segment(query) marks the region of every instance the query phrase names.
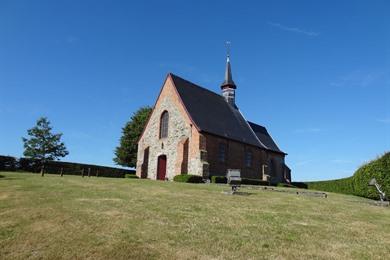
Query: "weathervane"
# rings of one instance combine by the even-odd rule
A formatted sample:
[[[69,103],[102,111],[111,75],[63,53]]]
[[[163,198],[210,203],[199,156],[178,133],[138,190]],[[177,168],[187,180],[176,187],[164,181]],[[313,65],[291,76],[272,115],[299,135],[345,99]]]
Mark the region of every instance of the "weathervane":
[[[226,45],[227,57],[230,57],[230,48],[231,42],[230,41],[226,41],[225,44]]]

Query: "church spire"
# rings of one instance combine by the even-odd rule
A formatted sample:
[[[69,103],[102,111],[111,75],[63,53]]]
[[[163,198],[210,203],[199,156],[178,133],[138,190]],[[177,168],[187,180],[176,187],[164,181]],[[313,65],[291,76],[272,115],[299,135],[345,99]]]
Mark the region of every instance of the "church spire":
[[[227,57],[225,73],[225,77],[224,81],[221,85],[222,93],[222,95],[225,99],[230,105],[235,106],[235,92],[236,86],[232,78],[232,75],[230,61],[230,42],[226,42],[227,50]]]
[[[230,87],[236,89],[236,86],[232,78],[231,66],[230,61],[230,56],[228,53],[227,58],[225,73],[225,77],[224,81],[221,86],[222,89],[226,87]]]
[[[227,52],[227,56],[225,73],[225,77],[224,81],[221,86],[222,89],[226,87],[230,87],[236,89],[236,86],[232,78],[232,75],[230,61],[230,43],[228,40],[226,43]]]

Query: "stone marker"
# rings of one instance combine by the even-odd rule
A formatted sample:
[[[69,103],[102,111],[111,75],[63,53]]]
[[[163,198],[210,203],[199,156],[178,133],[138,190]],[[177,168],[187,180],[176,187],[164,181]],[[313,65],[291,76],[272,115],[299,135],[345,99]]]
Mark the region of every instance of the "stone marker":
[[[238,190],[241,184],[241,182],[240,169],[228,169],[227,174],[227,184],[229,184],[230,185],[232,190],[231,193],[231,194],[235,194]]]

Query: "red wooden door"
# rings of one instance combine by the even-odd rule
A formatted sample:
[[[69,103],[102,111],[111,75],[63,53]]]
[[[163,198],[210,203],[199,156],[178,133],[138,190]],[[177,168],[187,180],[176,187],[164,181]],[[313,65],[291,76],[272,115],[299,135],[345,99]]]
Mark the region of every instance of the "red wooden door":
[[[162,155],[158,157],[158,161],[157,178],[159,180],[165,180],[166,172],[166,156],[164,155]]]

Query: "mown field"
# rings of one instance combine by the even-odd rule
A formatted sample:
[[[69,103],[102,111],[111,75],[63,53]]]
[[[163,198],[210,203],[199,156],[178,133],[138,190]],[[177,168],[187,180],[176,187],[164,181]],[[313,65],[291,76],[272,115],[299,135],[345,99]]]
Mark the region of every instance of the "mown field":
[[[328,198],[311,197],[288,193],[259,190],[244,190],[248,195],[229,196],[222,193],[229,187],[211,184],[191,184],[130,179],[118,179],[89,177],[48,175],[44,177],[34,174],[0,172],[0,225],[0,259],[61,259],[78,259],[82,258],[101,259],[305,259],[390,259],[390,209],[370,205],[366,199],[352,196],[329,193]]]

